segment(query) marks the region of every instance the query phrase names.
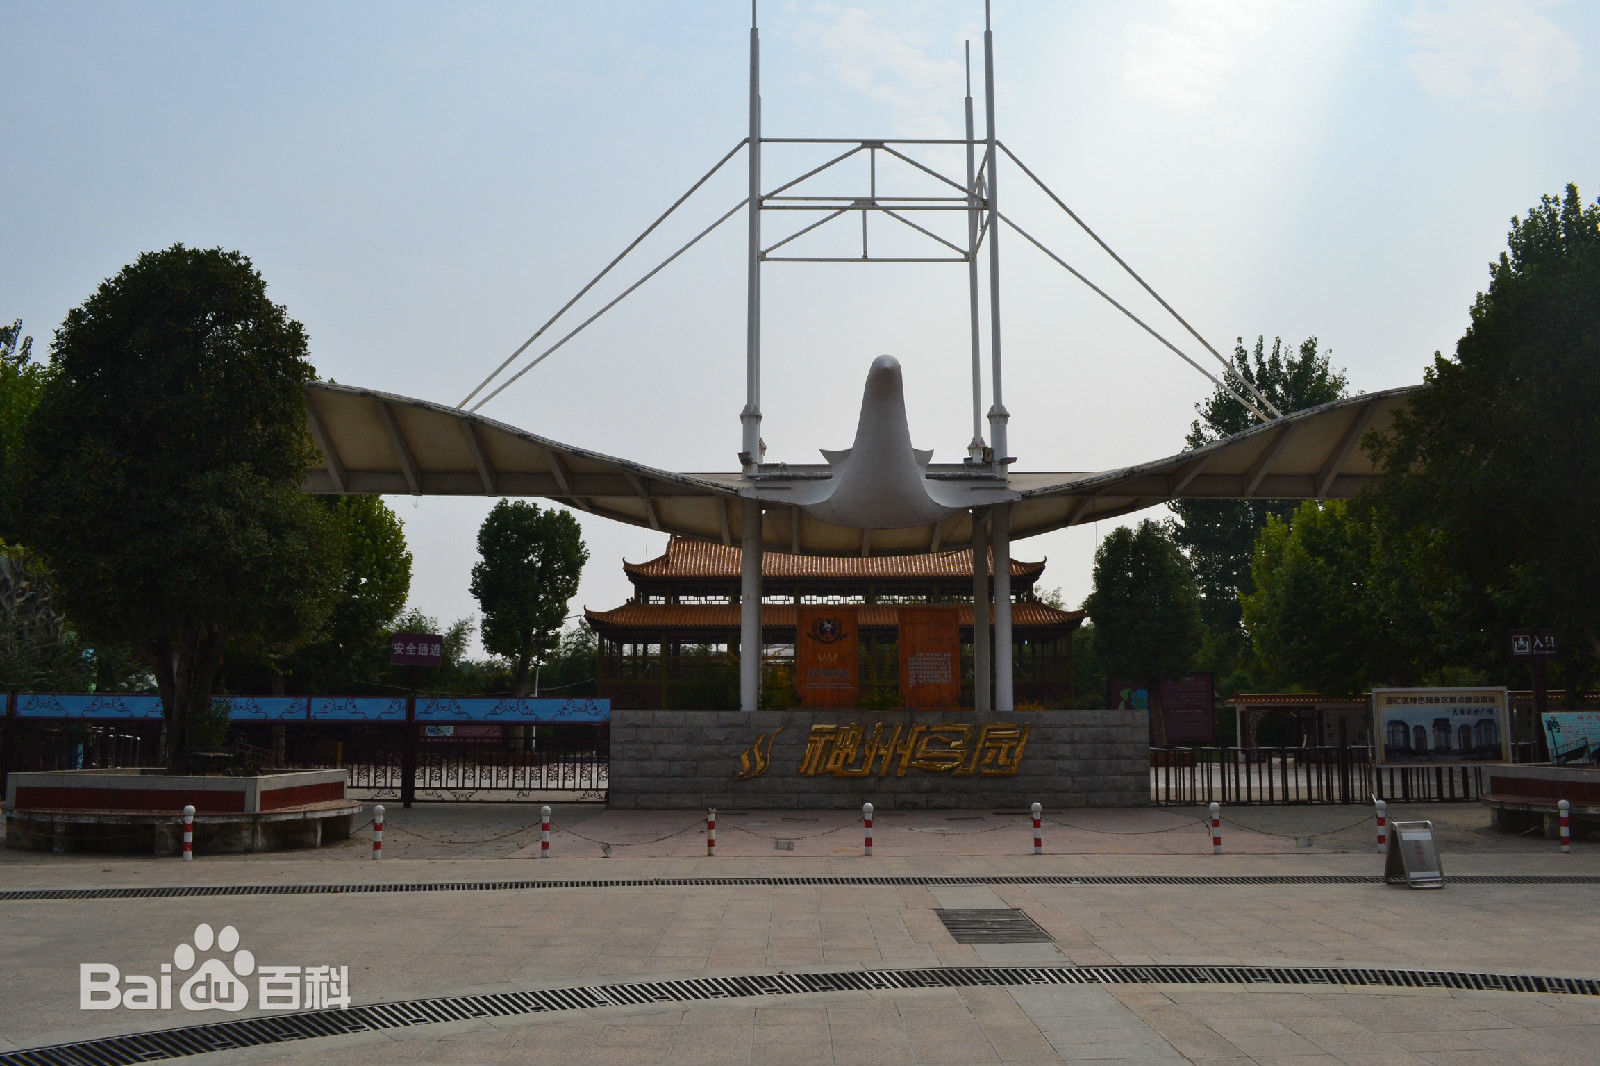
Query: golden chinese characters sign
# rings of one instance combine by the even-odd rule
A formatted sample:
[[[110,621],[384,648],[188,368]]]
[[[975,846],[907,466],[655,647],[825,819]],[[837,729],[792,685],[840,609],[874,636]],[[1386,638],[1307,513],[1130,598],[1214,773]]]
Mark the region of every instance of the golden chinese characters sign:
[[[897,616],[901,698],[907,708],[948,710],[960,707],[961,687],[961,664],[958,614],[956,606],[899,606]]]
[[[802,705],[814,707],[850,707],[856,703],[858,692],[858,658],[859,652],[856,610],[851,606],[820,605],[796,607],[797,630],[795,683]]]
[[[801,776],[866,777],[904,777],[911,770],[962,776],[1013,776],[1019,769],[1031,726],[1008,722],[915,724],[878,722],[869,728],[856,724],[815,724],[811,728],[799,770]]]

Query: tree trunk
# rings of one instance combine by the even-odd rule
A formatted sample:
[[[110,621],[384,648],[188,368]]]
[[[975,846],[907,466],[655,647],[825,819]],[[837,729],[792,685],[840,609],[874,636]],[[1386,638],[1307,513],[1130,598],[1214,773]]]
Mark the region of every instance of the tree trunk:
[[[210,713],[212,683],[221,661],[220,652],[224,640],[219,634],[209,631],[191,631],[179,635],[176,641],[163,639],[149,656],[152,663],[162,701],[167,733],[166,770],[171,774],[192,773],[195,724]]]
[[[532,659],[532,655],[519,655],[516,660],[511,695],[515,698],[521,698],[526,696],[529,688]]]

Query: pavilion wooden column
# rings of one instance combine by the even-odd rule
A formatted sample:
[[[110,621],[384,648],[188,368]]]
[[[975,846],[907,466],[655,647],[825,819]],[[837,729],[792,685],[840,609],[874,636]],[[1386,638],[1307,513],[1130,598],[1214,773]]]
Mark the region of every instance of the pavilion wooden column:
[[[740,695],[742,712],[752,713],[758,710],[762,659],[761,592],[761,571],[762,555],[760,502],[754,499],[743,499],[742,504],[741,533],[742,558],[741,563]]]
[[[987,714],[991,709],[991,683],[992,677],[989,630],[990,604],[989,575],[989,539],[984,508],[974,508],[972,542],[973,559],[972,584],[973,595],[974,685],[974,710],[980,714]]]
[[[994,712],[1009,713],[1014,710],[1012,604],[1011,593],[1011,564],[1009,538],[1009,504],[998,504],[991,509],[994,564]]]

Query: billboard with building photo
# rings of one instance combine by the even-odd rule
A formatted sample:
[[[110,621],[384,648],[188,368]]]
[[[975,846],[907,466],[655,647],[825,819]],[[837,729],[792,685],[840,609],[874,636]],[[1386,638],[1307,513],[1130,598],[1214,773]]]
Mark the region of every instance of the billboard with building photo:
[[[1508,695],[1506,688],[1460,688],[1373,689],[1372,696],[1377,756],[1380,765],[1464,764],[1509,762]]]

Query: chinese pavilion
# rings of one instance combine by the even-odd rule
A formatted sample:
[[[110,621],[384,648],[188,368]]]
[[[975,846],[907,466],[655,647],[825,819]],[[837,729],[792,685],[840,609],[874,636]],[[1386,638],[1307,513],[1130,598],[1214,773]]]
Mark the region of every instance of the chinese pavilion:
[[[599,694],[621,708],[737,707],[742,551],[738,547],[673,536],[664,555],[641,563],[623,563],[635,593],[627,603],[608,611],[585,610],[586,619],[599,638]],[[797,635],[797,605],[855,604],[861,648],[860,704],[897,706],[899,606],[949,603],[957,608],[962,646],[964,706],[972,706],[973,552],[967,549],[932,554],[842,558],[762,552],[761,619],[765,703],[785,706]],[[1038,601],[1035,588],[1046,562],[1010,562],[1017,700],[1061,708],[1072,693],[1072,636],[1085,612],[1063,610]]]

